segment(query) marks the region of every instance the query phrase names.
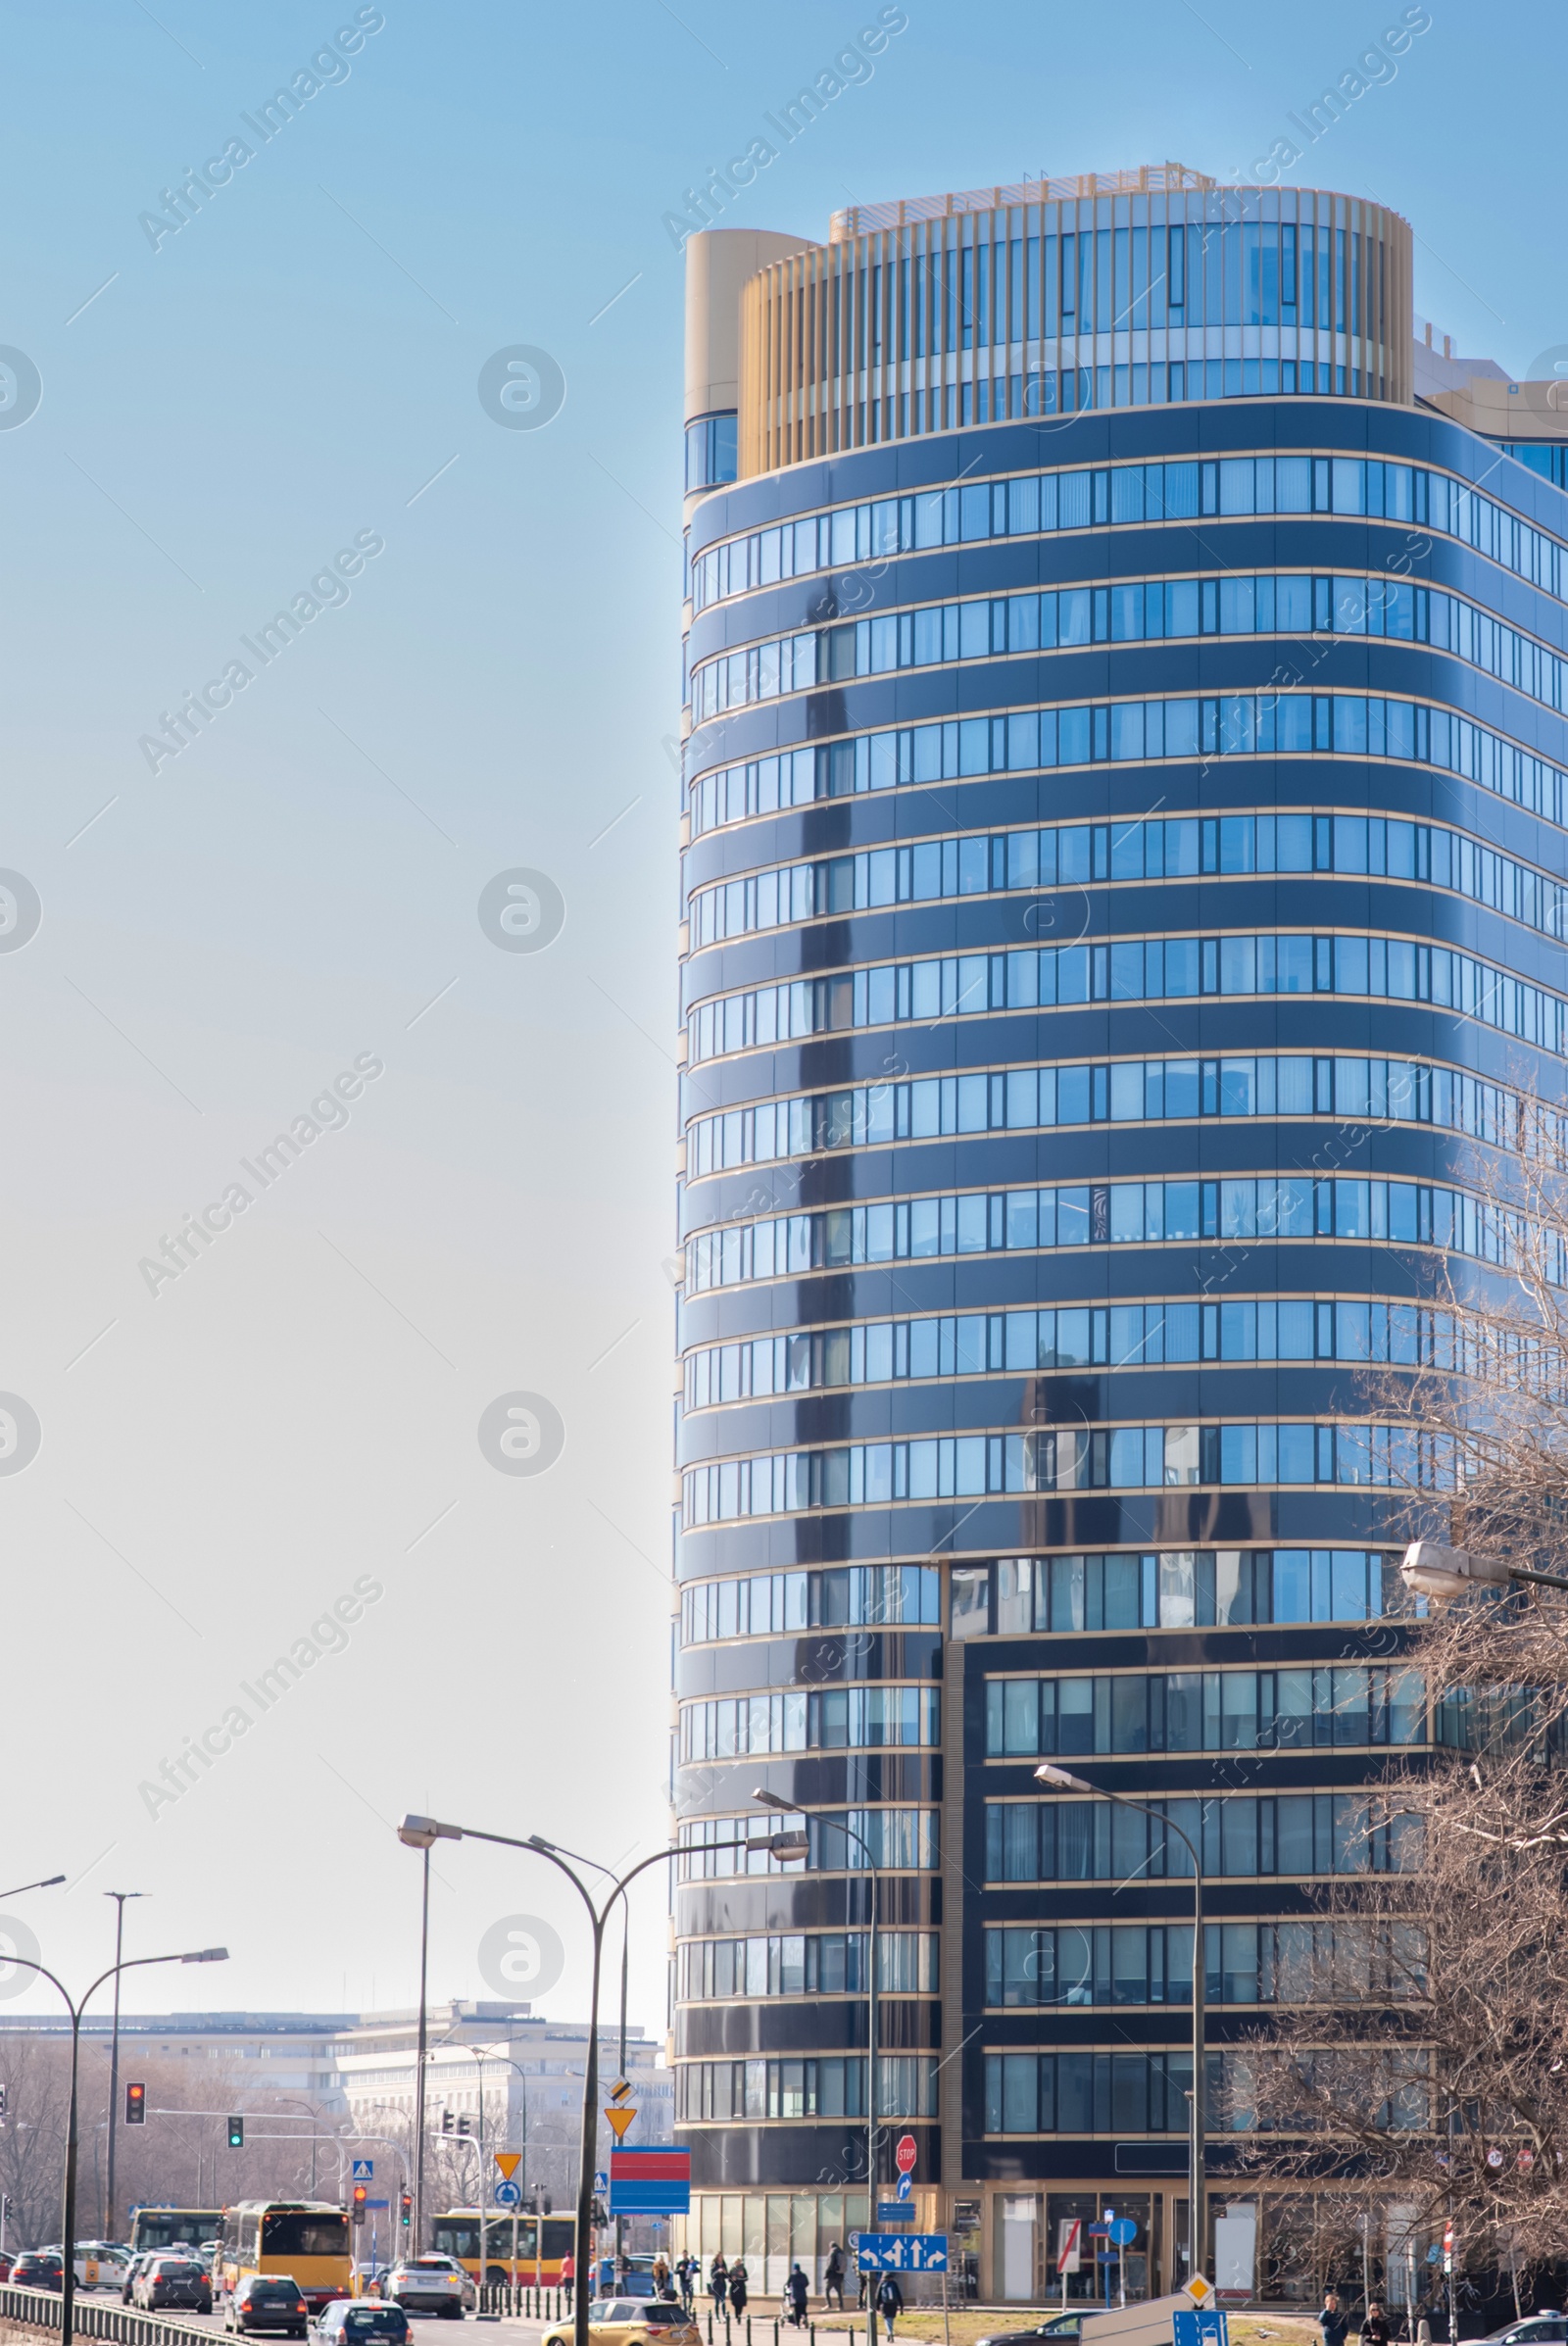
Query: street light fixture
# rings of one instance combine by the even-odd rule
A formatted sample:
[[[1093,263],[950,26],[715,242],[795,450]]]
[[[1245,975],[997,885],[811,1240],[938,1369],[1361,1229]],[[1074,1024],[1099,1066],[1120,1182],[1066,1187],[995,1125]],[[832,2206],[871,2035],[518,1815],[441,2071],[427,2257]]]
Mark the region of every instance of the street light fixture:
[[[20,1968],[30,1969],[60,1991],[71,2019],[72,2048],[62,2228],[62,2286],[60,2346],[73,2346],[74,2331],[74,2249],[76,2190],[79,2029],[89,1999],[104,1982],[124,1970],[168,1963],[193,1964],[228,1960],[227,1948],[218,1947],[175,1954],[128,1959],[111,1966],[93,1980],[75,2003],[60,1979],[40,1963],[15,1955],[8,1960]]]
[[[1183,1840],[1194,1866],[1194,1924],[1192,1980],[1192,2066],[1189,2201],[1189,2280],[1206,2268],[1205,2173],[1205,2003],[1206,1964],[1202,1897],[1202,1865],[1200,1851],[1190,1836],[1168,1815],[1127,1795],[1094,1785],[1064,1768],[1047,1762],[1034,1771],[1036,1781],[1054,1788],[1073,1791],[1139,1811]]]
[[[1439,1605],[1449,1604],[1481,1588],[1506,1586],[1515,1581],[1568,1590],[1568,1578],[1508,1564],[1493,1556],[1421,1540],[1408,1545],[1399,1568],[1402,1582],[1412,1593],[1424,1595]]]

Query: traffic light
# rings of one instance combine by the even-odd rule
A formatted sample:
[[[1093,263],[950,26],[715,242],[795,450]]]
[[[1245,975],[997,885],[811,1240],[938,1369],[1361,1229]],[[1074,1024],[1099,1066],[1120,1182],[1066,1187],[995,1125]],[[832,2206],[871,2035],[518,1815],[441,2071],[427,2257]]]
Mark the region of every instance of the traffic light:
[[[227,2117],[227,2140],[229,2148],[240,2149],[244,2145],[244,2118],[238,2114]]]
[[[5,2125],[7,2113],[7,2087],[4,2082],[0,2082],[0,2127]]]
[[[402,2194],[400,2204],[401,2216],[400,2220],[402,2228],[408,2228],[411,2224],[413,2201],[412,2194],[406,2191]]]
[[[127,2082],[125,2089],[124,2122],[126,2126],[139,2126],[145,2123],[146,2109],[146,2086],[143,2081]]]
[[[368,2196],[367,2186],[363,2184],[353,2185],[351,2211],[352,2221],[355,2225],[362,2225],[366,2220]]]
[[[474,2122],[468,2114],[463,2113],[455,2114],[449,2110],[442,2110],[440,2131],[443,2137],[468,2139],[472,2137]]]

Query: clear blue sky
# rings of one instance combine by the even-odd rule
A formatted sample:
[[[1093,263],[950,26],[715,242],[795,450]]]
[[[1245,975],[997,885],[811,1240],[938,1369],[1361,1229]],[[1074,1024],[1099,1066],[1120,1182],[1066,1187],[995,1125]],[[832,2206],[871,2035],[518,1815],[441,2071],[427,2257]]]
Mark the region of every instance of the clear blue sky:
[[[79,1979],[106,1946],[109,1886],[152,1892],[132,1924],[137,1948],[227,1939],[229,1971],[143,1979],[133,2003],[356,2004],[413,1994],[416,1869],[385,1822],[412,1805],[621,1858],[662,1837],[667,1711],[675,884],[681,266],[662,219],[876,12],[622,0],[590,9],[385,4],[383,24],[266,144],[242,122],[357,16],[354,5],[19,0],[6,15],[2,343],[37,367],[42,404],[0,441],[6,529],[2,866],[24,872],[43,901],[38,935],[0,962],[6,1087],[0,1383],[38,1412],[40,1454],[1,1488],[9,1881],[67,1868],[74,1885],[27,1905],[49,1954]],[[841,204],[1173,157],[1223,178],[1241,172],[1401,11],[1355,0],[1297,9],[1221,0],[974,7],[907,0],[907,27],[727,215],[733,222],[820,235]],[[1432,0],[1431,24],[1293,175],[1393,204],[1415,224],[1417,304],[1461,347],[1517,368],[1568,336],[1560,224],[1562,9]],[[435,1911],[437,1993],[481,1993],[480,1934],[514,1911],[553,1918],[569,1948],[554,2010],[582,2008],[581,1934],[542,1867],[446,1853]],[[348,1111],[156,1295],[138,1265],[362,1055],[380,1063]],[[180,755],[149,761],[138,744],[364,532],[381,547]],[[156,1816],[140,1786],[206,1729],[367,1574],[383,1591],[282,1696]],[[478,1449],[479,1413],[516,1390],[545,1393],[565,1423],[564,1454],[537,1480],[496,1473]],[[548,872],[566,905],[563,933],[540,954],[498,952],[475,914],[485,882],[516,866]],[[484,362],[514,344],[545,348],[565,373],[565,406],[544,430],[502,430],[479,404]],[[156,250],[138,217],[237,137],[257,150]],[[633,2011],[662,2025],[663,1932],[655,1889],[639,1912]],[[254,1861],[283,1889],[276,1906],[244,1894]]]

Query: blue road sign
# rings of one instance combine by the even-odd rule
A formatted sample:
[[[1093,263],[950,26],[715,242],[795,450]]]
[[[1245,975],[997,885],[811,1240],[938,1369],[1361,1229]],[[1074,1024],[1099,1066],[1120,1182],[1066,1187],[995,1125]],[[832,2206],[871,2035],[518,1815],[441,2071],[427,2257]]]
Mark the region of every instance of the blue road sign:
[[[609,2191],[610,2181],[608,2173],[604,2171],[597,2171],[594,2176],[593,2188],[596,2193],[603,2194]]]
[[[910,2175],[905,2174],[900,2176],[896,2197],[901,2202],[906,2201],[911,2197],[912,2187],[912,2182]]]
[[[1122,2247],[1129,2245],[1137,2238],[1138,2225],[1132,2219],[1118,2218],[1108,2224],[1108,2235],[1113,2244]]]
[[[889,2203],[878,2203],[875,2214],[879,2228],[892,2224],[906,2225],[913,2222],[913,2210],[907,2203],[896,2201]]]
[[[517,2184],[510,2179],[504,2179],[495,2186],[493,2196],[495,2204],[500,2208],[511,2209],[520,2204],[521,2192]]]
[[[366,2204],[367,2208],[371,2211],[386,2210],[389,2206],[389,2201],[384,2198],[379,2199],[368,2198]]]
[[[368,2182],[373,2179],[374,2164],[372,2159],[355,2159],[352,2163],[352,2175],[351,2178],[353,2182]]]
[[[1175,2309],[1172,2316],[1174,2335],[1173,2346],[1229,2346],[1227,2315],[1222,2309],[1213,2306],[1200,2310]]]
[[[858,2235],[857,2249],[858,2270],[863,2272],[947,2272],[949,2239],[946,2234],[887,2233],[865,2232]]]

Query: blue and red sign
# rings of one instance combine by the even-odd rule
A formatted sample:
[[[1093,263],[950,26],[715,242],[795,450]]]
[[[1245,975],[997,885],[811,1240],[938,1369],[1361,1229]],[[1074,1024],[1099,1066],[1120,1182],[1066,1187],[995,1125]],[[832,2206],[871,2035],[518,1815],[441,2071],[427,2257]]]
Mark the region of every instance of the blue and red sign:
[[[615,2216],[688,2214],[690,2197],[690,2150],[683,2146],[664,2145],[612,2149],[610,2162],[610,2215]]]

